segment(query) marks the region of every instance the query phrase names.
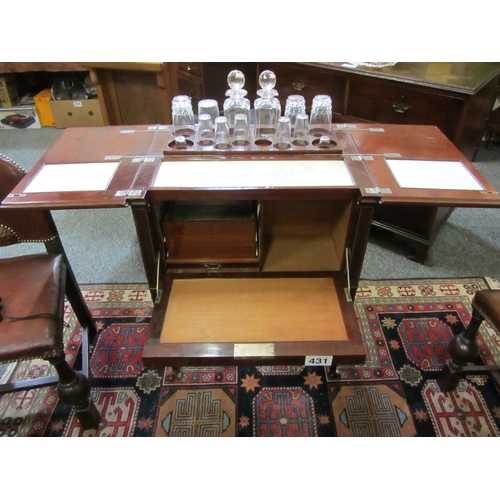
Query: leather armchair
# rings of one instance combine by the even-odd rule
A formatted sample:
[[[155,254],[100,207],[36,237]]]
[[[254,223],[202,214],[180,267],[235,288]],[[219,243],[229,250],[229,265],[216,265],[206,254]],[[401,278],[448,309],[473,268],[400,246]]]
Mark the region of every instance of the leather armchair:
[[[10,159],[0,154],[0,242],[0,246],[21,244],[25,242],[42,242],[47,252],[0,259],[0,363],[11,363],[34,359],[46,359],[55,369],[56,375],[29,380],[11,381],[0,386],[0,394],[57,384],[58,394],[62,402],[75,407],[77,417],[85,429],[98,428],[99,415],[90,395],[90,383],[88,377],[88,341],[96,334],[96,329],[68,261],[50,211],[44,210],[8,208],[1,205],[3,200],[25,174],[22,168]],[[64,307],[65,297],[71,305],[84,331],[82,342],[82,371],[75,371],[66,360],[64,350]]]

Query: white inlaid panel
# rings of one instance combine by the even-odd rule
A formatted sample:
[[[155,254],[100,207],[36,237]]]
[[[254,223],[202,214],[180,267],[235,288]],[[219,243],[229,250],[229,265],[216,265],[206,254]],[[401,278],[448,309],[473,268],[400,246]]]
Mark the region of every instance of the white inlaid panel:
[[[412,160],[386,160],[387,163],[393,175],[401,188],[435,189],[452,190],[483,190],[484,188],[461,162],[457,161],[434,161]]]
[[[97,191],[105,191],[118,168],[119,162],[102,162],[100,163],[51,164],[45,164],[39,172],[23,191],[26,193],[49,192]]]
[[[306,187],[355,186],[344,160],[273,161],[195,161],[163,161],[154,182],[154,187],[181,188],[201,188],[208,187],[228,188]]]

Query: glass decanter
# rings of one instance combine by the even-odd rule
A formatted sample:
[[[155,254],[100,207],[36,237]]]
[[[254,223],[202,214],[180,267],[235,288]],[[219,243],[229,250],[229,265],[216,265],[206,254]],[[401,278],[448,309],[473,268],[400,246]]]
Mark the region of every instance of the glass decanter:
[[[254,103],[255,117],[255,123],[256,137],[259,139],[267,139],[272,140],[275,136],[278,121],[281,115],[281,106],[280,102],[276,97],[279,93],[274,89],[276,82],[276,76],[272,71],[266,70],[259,75],[259,84],[262,88],[256,92],[260,97],[256,99]]]
[[[245,83],[245,76],[240,70],[233,70],[228,74],[227,81],[230,88],[226,91],[225,95],[229,97],[223,102],[223,115],[227,118],[228,124],[231,130],[233,129],[235,121],[235,116],[238,114],[244,114],[247,118],[248,123],[250,123],[250,110],[251,104],[249,99],[245,97],[247,95],[247,91],[243,88]]]

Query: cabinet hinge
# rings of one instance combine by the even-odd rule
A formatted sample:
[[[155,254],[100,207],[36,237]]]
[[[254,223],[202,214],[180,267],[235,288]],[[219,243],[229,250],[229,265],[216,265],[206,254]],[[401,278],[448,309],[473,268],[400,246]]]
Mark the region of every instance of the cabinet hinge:
[[[350,262],[349,260],[350,250],[347,246],[345,250],[346,266],[347,287],[347,288],[344,289],[347,301],[352,302],[352,297],[350,291],[351,286],[350,279]]]
[[[337,129],[355,129],[358,127],[354,124],[344,123],[339,123],[337,124],[336,125]]]
[[[351,155],[351,160],[354,161],[372,161],[374,160],[374,156],[370,155]]]
[[[160,290],[160,274],[161,256],[160,251],[158,251],[157,258],[157,264],[156,285],[156,296],[155,303],[159,303],[161,299],[162,290]]]
[[[369,194],[373,195],[374,194],[392,194],[392,190],[389,188],[381,188],[375,187],[377,188],[365,188],[366,193]]]

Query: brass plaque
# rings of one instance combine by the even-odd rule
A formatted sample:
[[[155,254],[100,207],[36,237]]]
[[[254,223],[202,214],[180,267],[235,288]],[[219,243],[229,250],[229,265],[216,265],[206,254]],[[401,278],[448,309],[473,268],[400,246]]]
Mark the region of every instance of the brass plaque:
[[[274,344],[270,343],[247,343],[245,344],[234,344],[234,357],[270,357],[274,356]]]

